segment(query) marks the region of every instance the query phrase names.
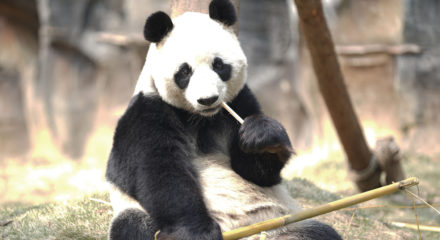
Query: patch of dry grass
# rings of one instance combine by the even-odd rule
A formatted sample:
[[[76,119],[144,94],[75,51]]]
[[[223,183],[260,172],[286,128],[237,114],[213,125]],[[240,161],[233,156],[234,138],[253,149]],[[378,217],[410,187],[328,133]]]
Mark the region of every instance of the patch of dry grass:
[[[340,210],[321,217],[324,221],[330,223],[347,239],[418,239],[416,230],[394,227],[391,222],[397,222],[416,223],[415,215],[412,206],[412,198],[404,191],[393,195],[372,200],[354,207],[349,210]],[[348,178],[344,159],[342,155],[334,155],[327,159],[320,161],[314,166],[301,169],[301,175],[308,178],[307,180],[294,178],[289,184],[292,193],[306,207],[312,207],[357,193],[354,185]],[[438,210],[440,202],[440,156],[428,156],[412,153],[405,153],[403,157],[403,166],[406,176],[414,176],[420,179],[419,187],[413,187],[411,191],[417,194],[430,203],[436,204]],[[418,224],[440,226],[440,216],[430,208],[424,207],[417,208]],[[422,239],[440,239],[440,232],[421,231]],[[423,205],[421,201],[416,201],[416,205]],[[291,177],[298,175],[293,171]],[[330,190],[329,192],[323,190],[318,187]],[[357,211],[353,218],[353,211]],[[307,188],[305,192],[302,187]],[[360,209],[354,210],[357,206]]]
[[[0,239],[11,240],[20,239],[106,239],[108,225],[112,216],[111,207],[105,204],[90,200],[91,197],[108,201],[108,195],[104,192],[65,201],[55,201],[47,204],[35,205],[19,203],[12,203],[0,205]],[[349,209],[336,211],[317,218],[334,226],[345,239],[417,239],[417,231],[413,230],[394,227],[390,223],[394,221],[415,223],[414,211],[411,207],[413,199],[404,193],[400,193],[390,196],[372,200]],[[306,208],[313,207],[355,194],[354,185],[347,179],[343,158],[334,158],[318,162],[315,166],[303,170],[301,174],[308,179],[295,177],[290,181],[286,181],[286,185],[294,197]],[[406,154],[403,161],[404,169],[407,176],[417,176],[421,181],[419,188],[419,195],[431,203],[440,203],[440,188],[439,180],[440,158],[429,157],[412,154]],[[417,213],[420,224],[440,226],[440,216],[429,208],[418,208]],[[440,233],[423,231],[422,239],[440,239]],[[418,193],[417,188],[412,188],[412,192]]]
[[[112,215],[112,211],[110,206],[90,200],[89,197],[101,199],[108,199],[107,194],[97,194],[90,196],[86,196],[82,198],[61,202],[56,202],[38,205],[31,205],[16,203],[5,204],[0,207],[0,239],[16,240],[33,239],[39,240],[66,239],[77,239],[81,240],[102,239],[106,239],[108,225]]]

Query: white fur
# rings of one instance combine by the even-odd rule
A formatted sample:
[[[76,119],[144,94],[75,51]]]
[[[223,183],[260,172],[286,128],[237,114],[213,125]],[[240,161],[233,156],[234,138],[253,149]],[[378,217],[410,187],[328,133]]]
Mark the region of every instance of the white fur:
[[[113,211],[113,219],[114,219],[125,210],[134,208],[135,209],[139,209],[143,211],[145,211],[141,205],[134,199],[125,193],[119,190],[119,188],[113,184],[109,182],[108,181],[108,186],[110,197],[110,201],[112,205]]]
[[[286,190],[282,185],[278,185],[271,187],[260,187],[244,179],[231,169],[228,156],[221,154],[213,154],[215,155],[203,156],[195,159],[194,163],[200,174],[200,179],[206,205],[210,212],[212,217],[219,223],[223,231],[229,231],[234,229],[240,227],[281,216],[298,211],[300,207],[290,196]]]
[[[222,81],[217,74],[212,70],[208,64],[204,64],[198,68],[194,73],[184,94],[187,100],[194,106],[199,106],[197,100],[201,98],[207,98],[215,96],[219,96],[219,100],[215,101],[217,102],[212,105],[217,106],[221,105],[220,99],[224,99],[226,94],[227,87],[227,83]]]
[[[217,106],[223,101],[227,102],[233,99],[242,88],[246,80],[247,60],[232,29],[210,19],[208,15],[200,13],[188,12],[172,20],[175,28],[159,44],[151,43],[145,65],[140,76],[135,90],[135,94],[142,92],[146,94],[154,93],[159,95],[168,103],[176,107],[204,115],[211,115],[217,112],[211,112],[207,114],[201,111]],[[187,88],[183,90],[178,87],[174,80],[174,75],[181,65],[185,62],[189,64],[194,71]],[[215,56],[223,59],[225,63],[232,65],[231,78],[225,82],[212,70],[211,66]],[[209,107],[199,104],[196,99],[209,97],[219,95],[218,101]]]
[[[199,156],[192,161],[200,175],[200,180],[205,203],[210,214],[217,222],[220,226],[223,232],[228,231],[262,221],[282,216],[299,211],[300,207],[295,200],[291,198],[284,186],[280,184],[272,187],[260,187],[245,180],[231,169],[229,159],[226,155],[220,153],[206,156]],[[115,213],[114,218],[124,210],[130,208],[145,210],[133,199],[120,191],[115,187],[111,187],[111,192],[110,196]],[[269,237],[275,236],[298,226],[293,225],[268,232]]]
[[[141,92],[145,94],[157,94],[168,103],[176,107],[195,113],[205,114],[200,111],[213,106],[219,106],[222,101],[231,101],[245,85],[247,64],[246,58],[232,29],[210,19],[208,15],[199,13],[186,13],[173,20],[174,27],[170,34],[158,44],[151,44],[145,64],[135,89],[135,95]],[[230,159],[226,154],[219,154],[199,156],[194,157],[193,163],[200,174],[200,181],[205,203],[211,215],[220,225],[223,231],[227,231],[261,221],[298,211],[300,209],[298,205],[290,196],[282,185],[278,185],[271,187],[260,187],[245,180],[232,170],[230,166]],[[115,217],[126,208],[136,208],[144,210],[135,200],[128,197],[113,186],[111,200],[115,205]],[[182,90],[175,84],[174,75],[181,64],[187,62],[194,72],[186,89]],[[225,82],[212,70],[211,65],[215,56],[223,59],[225,63],[232,65],[232,71],[231,78]],[[196,99],[209,97],[219,95],[217,102],[208,107],[199,104]],[[283,228],[269,232],[269,237],[274,236],[288,228]],[[224,138],[220,132],[218,137]],[[226,143],[224,139],[220,142]],[[227,148],[224,146],[225,153]]]

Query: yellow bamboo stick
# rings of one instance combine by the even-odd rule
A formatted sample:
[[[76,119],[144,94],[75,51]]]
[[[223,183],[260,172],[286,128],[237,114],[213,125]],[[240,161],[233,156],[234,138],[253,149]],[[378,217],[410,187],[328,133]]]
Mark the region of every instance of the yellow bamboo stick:
[[[413,177],[403,180],[399,182],[365,192],[349,197],[345,198],[310,209],[308,209],[292,214],[272,219],[223,233],[224,240],[233,240],[253,235],[265,231],[274,229],[296,222],[334,211],[379,197],[387,195],[395,192],[418,184],[419,183],[418,179]],[[227,110],[241,125],[245,121],[223,101],[221,106]]]
[[[222,107],[226,110],[241,124],[243,124],[244,120],[233,110],[224,102],[222,102]]]
[[[391,222],[392,225],[398,227],[407,228],[415,230],[421,229],[419,230],[425,231],[440,232],[440,226],[439,226],[419,225],[410,223],[398,222]]]
[[[274,229],[296,222],[334,211],[350,206],[383,196],[396,192],[418,184],[419,180],[413,177],[389,185],[358,194],[319,206],[314,208],[308,209],[281,217],[268,220],[223,233],[223,240],[233,240],[253,235],[264,231],[268,231]]]

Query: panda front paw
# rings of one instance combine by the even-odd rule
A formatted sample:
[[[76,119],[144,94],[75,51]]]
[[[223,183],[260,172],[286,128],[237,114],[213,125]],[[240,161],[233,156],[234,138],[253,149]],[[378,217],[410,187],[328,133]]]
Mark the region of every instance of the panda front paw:
[[[273,153],[278,155],[279,159],[283,162],[287,161],[292,153],[294,153],[287,133],[283,126],[277,121],[269,117],[262,115],[255,115],[245,118],[245,119],[239,130],[239,144],[242,151],[249,153]]]
[[[172,227],[165,229],[158,234],[157,239],[160,240],[221,240],[223,239],[221,230],[219,226],[216,222],[212,221],[207,225],[203,226],[193,226],[195,227],[187,226],[180,226]]]

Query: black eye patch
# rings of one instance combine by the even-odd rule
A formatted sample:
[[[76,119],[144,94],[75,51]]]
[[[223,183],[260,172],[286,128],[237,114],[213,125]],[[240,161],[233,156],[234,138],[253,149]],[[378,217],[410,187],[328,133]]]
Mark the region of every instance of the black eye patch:
[[[190,78],[191,78],[193,71],[191,67],[186,63],[183,63],[179,68],[179,70],[174,74],[174,78],[175,82],[179,88],[184,89],[188,86]]]
[[[224,63],[222,59],[218,57],[215,57],[213,62],[212,65],[212,69],[218,74],[222,81],[227,81],[231,78],[232,66],[229,64]]]

